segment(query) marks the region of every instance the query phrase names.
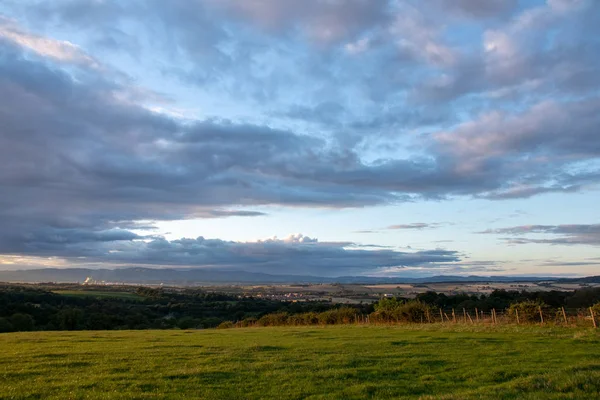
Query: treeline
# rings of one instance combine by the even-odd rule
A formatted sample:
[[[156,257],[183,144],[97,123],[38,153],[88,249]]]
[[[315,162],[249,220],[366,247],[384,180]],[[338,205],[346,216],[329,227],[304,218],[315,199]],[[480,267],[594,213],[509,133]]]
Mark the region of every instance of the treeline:
[[[548,305],[549,307],[556,308],[564,307],[572,309],[589,307],[596,303],[600,302],[600,288],[583,288],[573,291],[539,291],[535,292],[519,291],[495,290],[488,295],[483,294],[479,295],[458,294],[454,295],[447,295],[430,291],[416,296],[416,300],[432,306],[436,308],[449,309],[453,308],[458,309],[478,309],[488,313],[491,309],[502,310],[509,308],[511,304],[529,301]]]
[[[119,293],[115,293],[115,297],[103,297],[91,295],[62,295],[42,288],[7,285],[0,287],[0,332],[43,330],[108,330],[131,329],[188,329],[213,328],[225,321],[237,321],[247,319],[258,319],[267,314],[280,313],[298,314],[308,312],[321,312],[337,307],[327,302],[286,302],[256,298],[240,298],[233,295],[206,292],[192,289],[183,289],[175,291],[142,287],[137,290],[138,299],[131,295],[119,297]]]
[[[6,285],[0,287],[0,332],[43,330],[104,330],[127,329],[192,329],[239,326],[322,325],[362,322],[422,322],[439,320],[439,310],[468,310],[489,313],[493,310],[509,315],[520,315],[522,322],[535,321],[538,317],[553,318],[562,307],[569,309],[587,308],[600,302],[600,288],[587,288],[569,292],[555,291],[535,292],[496,290],[488,295],[448,295],[431,292],[420,294],[415,299],[401,298],[383,298],[375,304],[364,304],[349,306],[341,306],[326,302],[290,302],[238,296],[221,293],[211,293],[194,289],[167,290],[143,287],[137,289],[135,298],[131,292],[115,293],[115,297],[107,297],[80,295],[63,295],[52,292],[52,288]]]
[[[228,321],[221,324],[219,328],[258,326],[326,325],[356,323],[417,323],[466,320],[467,316],[472,323],[485,314],[496,321],[499,311],[505,322],[524,323],[546,321],[564,321],[566,313],[563,308],[580,309],[593,308],[592,313],[600,316],[600,288],[588,288],[570,292],[555,291],[541,292],[527,292],[496,290],[489,295],[470,295],[464,294],[448,295],[431,292],[420,294],[414,299],[398,297],[384,297],[374,304],[371,312],[364,314],[356,308],[346,307],[319,313],[312,312],[299,314],[292,314],[281,312],[265,315],[259,319],[251,318],[236,322]],[[456,318],[455,310],[461,314]]]

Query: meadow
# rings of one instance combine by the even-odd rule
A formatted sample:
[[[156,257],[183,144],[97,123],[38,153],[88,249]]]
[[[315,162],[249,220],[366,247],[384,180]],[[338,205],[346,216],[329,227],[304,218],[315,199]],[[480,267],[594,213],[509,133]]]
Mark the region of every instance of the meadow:
[[[286,399],[350,399],[355,398],[460,399],[541,399],[600,398],[600,335],[597,330],[579,328],[526,326],[479,326],[430,324],[426,325],[383,326],[274,327],[214,330],[34,332],[0,334],[0,399],[107,399],[111,398]]]

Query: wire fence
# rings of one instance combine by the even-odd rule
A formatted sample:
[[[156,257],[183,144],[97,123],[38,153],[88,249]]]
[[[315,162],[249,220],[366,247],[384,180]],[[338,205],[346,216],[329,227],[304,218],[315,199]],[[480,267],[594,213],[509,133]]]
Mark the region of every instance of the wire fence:
[[[554,309],[546,309],[539,307],[535,313],[529,312],[525,313],[514,310],[498,310],[494,309],[488,310],[471,309],[437,308],[421,313],[420,320],[415,320],[415,316],[411,316],[410,320],[400,317],[383,321],[375,319],[370,315],[357,315],[353,322],[357,324],[392,324],[421,323],[426,324],[437,323],[456,324],[519,325],[532,325],[577,326],[590,326],[594,328],[598,328],[600,316],[591,307],[586,309],[568,309],[564,308]]]
[[[557,309],[546,306],[533,306],[529,305],[520,309],[515,307],[501,310],[492,309],[480,310],[476,308],[472,309],[436,308],[427,307],[403,313],[381,313],[361,314],[349,308],[344,308],[321,313],[290,314],[284,313],[268,314],[258,319],[250,319],[234,322],[227,321],[218,327],[223,328],[269,326],[302,326],[347,325],[355,324],[360,325],[391,325],[424,324],[453,324],[490,326],[501,325],[529,325],[598,328],[599,314],[597,308],[566,309],[562,307]]]

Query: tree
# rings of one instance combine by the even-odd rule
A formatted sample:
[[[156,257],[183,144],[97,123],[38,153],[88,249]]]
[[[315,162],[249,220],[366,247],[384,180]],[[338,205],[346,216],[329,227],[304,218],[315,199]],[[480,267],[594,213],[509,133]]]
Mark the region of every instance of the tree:
[[[9,332],[13,331],[13,327],[11,323],[5,318],[0,318],[0,333]]]
[[[15,331],[32,331],[35,325],[35,321],[31,315],[22,313],[16,313],[11,316],[10,321]]]
[[[86,326],[87,325],[88,329],[95,330],[109,330],[113,328],[113,324],[111,320],[110,316],[103,313],[94,313],[89,316]]]
[[[185,329],[183,330],[195,328],[201,323],[197,319],[187,316],[186,317],[180,318],[177,323],[177,326],[181,329]]]
[[[67,308],[59,311],[57,315],[59,323],[60,328],[64,330],[74,330],[81,329],[83,318],[83,313],[80,309],[74,308]]]

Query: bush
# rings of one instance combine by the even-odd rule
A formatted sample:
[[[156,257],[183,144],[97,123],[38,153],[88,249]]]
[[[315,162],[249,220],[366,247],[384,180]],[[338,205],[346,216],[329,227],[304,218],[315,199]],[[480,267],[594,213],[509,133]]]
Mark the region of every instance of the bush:
[[[508,312],[510,320],[516,322],[517,320],[517,311],[518,313],[518,318],[520,323],[541,323],[540,312],[541,307],[543,317],[545,322],[551,319],[553,315],[552,310],[544,303],[532,301],[525,301],[510,305]]]
[[[221,323],[217,326],[217,329],[229,329],[234,327],[234,326],[233,322],[229,321],[225,321]]]
[[[177,325],[179,328],[184,330],[189,329],[197,328],[200,324],[200,323],[201,322],[194,318],[190,317],[183,317],[178,320]]]
[[[319,322],[318,314],[314,312],[310,312],[306,313],[300,314],[302,318],[302,321],[304,325],[317,325]]]
[[[319,323],[325,325],[342,324],[346,324],[354,322],[356,317],[358,313],[356,309],[349,307],[341,307],[343,308],[334,309],[323,312],[318,314],[317,317]]]
[[[253,317],[252,317],[239,321],[236,325],[239,327],[251,327],[256,325],[257,321],[257,319]]]
[[[375,310],[370,316],[371,321],[387,323],[392,322],[407,322],[411,323],[424,322],[428,321],[428,316],[432,315],[432,310],[429,305],[417,300],[409,301],[405,302],[394,299],[383,298],[375,306]]]
[[[257,325],[262,326],[281,326],[287,324],[288,314],[284,312],[280,313],[274,313],[265,315],[257,321]]]

